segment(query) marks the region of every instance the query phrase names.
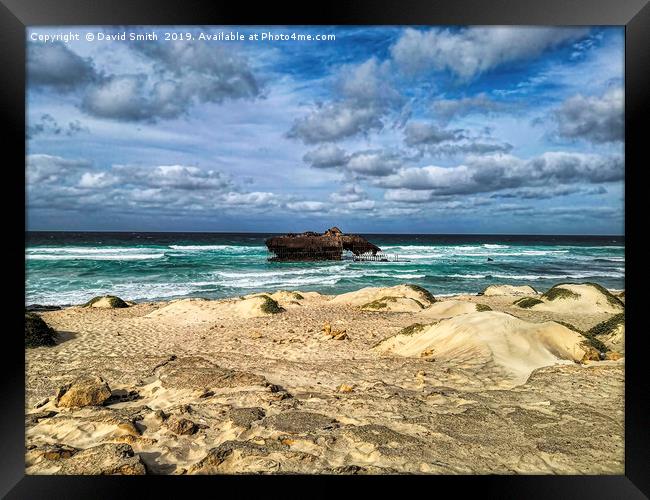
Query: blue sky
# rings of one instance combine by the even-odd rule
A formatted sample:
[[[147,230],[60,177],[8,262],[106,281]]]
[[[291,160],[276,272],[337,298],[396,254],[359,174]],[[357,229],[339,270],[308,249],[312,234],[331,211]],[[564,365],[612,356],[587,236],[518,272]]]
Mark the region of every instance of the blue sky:
[[[624,188],[624,33],[621,27],[291,27],[287,28],[159,27],[36,27],[28,29],[26,165],[28,230],[219,231],[319,231],[336,224],[345,231],[403,233],[624,234]],[[336,40],[252,40],[249,35],[274,34],[331,34]],[[156,31],[158,41],[97,41],[97,34],[146,33]],[[200,34],[212,34],[237,32],[245,36],[245,41],[198,40]],[[79,33],[79,41],[43,41],[44,34]],[[193,40],[164,41],[165,32],[190,33]]]

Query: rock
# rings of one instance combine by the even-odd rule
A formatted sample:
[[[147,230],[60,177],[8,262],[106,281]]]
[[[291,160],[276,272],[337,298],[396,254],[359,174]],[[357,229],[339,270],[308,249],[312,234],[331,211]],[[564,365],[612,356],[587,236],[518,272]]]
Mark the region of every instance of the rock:
[[[66,459],[71,457],[76,454],[79,450],[73,447],[61,444],[48,444],[35,450],[37,454],[47,460],[55,460]]]
[[[621,353],[614,351],[608,351],[605,355],[605,359],[608,360],[612,361],[616,361],[624,357]]]
[[[233,408],[229,411],[228,418],[237,426],[249,429],[252,423],[265,417],[265,413],[263,409],[258,407],[252,407],[250,408]]]
[[[586,346],[585,347],[586,351],[581,360],[581,363],[584,363],[588,361],[600,361],[601,359],[601,352],[596,349],[592,347]]]
[[[49,409],[48,411],[43,411],[26,415],[27,422],[29,425],[33,425],[37,423],[43,419],[50,418],[57,415],[58,413]]]
[[[87,449],[75,453],[69,458],[60,460],[61,469],[54,474],[75,475],[142,475],[146,474],[146,469],[140,458],[140,456],[134,453],[130,445],[122,443],[117,444],[113,443],[107,443]]]
[[[331,326],[329,323],[325,323],[321,331],[327,335],[331,335]]]
[[[56,333],[39,315],[29,312],[25,312],[25,347],[29,347],[52,346],[56,344]]]
[[[195,433],[198,429],[197,425],[192,421],[183,417],[179,417],[174,415],[168,418],[165,422],[166,427],[171,431],[179,435],[191,435]]]
[[[348,339],[348,336],[345,329],[341,331],[336,331],[332,332],[332,338],[335,340],[343,340]]]
[[[41,312],[61,310],[62,308],[61,306],[45,305],[35,304],[31,304],[27,306],[26,305],[25,310],[28,312]]]
[[[338,422],[332,418],[318,413],[293,410],[289,410],[263,419],[263,425],[291,434],[296,434],[321,430],[332,429],[338,426]]]
[[[216,393],[214,391],[210,390],[204,390],[199,396],[199,398],[207,398],[212,396]]]
[[[341,384],[337,389],[338,392],[341,393],[349,393],[353,391],[354,387],[353,385],[343,384]]]
[[[61,387],[57,393],[55,403],[59,407],[74,407],[97,406],[101,405],[111,397],[111,391],[106,381],[99,377],[85,377],[79,379],[72,384]]]
[[[168,415],[161,409],[154,411],[154,417],[157,421],[161,423],[165,421],[168,417]]]
[[[269,455],[269,450],[264,446],[252,442],[242,441],[227,441],[208,451],[207,455],[196,463],[191,466],[188,470],[188,474],[212,474],[219,473],[219,466],[236,451],[241,457],[256,456],[263,457]]]
[[[37,409],[45,405],[49,402],[50,398],[48,397],[45,398],[37,402],[34,406],[35,409]]]
[[[111,395],[104,403],[105,405],[109,405],[122,402],[128,402],[137,400],[142,398],[137,391],[133,390],[128,391],[124,390],[114,390]]]

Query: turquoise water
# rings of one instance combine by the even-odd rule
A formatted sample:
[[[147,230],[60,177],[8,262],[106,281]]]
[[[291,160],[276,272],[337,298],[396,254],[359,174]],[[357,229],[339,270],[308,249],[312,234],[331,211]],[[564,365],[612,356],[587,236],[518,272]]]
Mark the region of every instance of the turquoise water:
[[[399,255],[400,262],[357,262],[346,260],[333,262],[287,263],[269,262],[264,240],[269,234],[169,233],[55,233],[31,232],[27,234],[26,257],[26,304],[64,305],[81,303],[97,295],[111,293],[127,300],[143,301],[188,297],[218,298],[279,289],[314,291],[330,294],[341,293],[367,286],[390,286],[401,283],[411,283],[424,286],[437,296],[463,292],[476,293],[492,283],[529,284],[542,291],[559,282],[596,282],[608,288],[624,289],[624,241],[622,237],[568,236],[365,235],[386,253]]]

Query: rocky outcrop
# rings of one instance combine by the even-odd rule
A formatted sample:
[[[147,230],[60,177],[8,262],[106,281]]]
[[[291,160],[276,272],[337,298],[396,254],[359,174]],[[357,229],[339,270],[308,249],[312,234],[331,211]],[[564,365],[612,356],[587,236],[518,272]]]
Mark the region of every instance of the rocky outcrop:
[[[275,255],[270,260],[293,261],[340,260],[344,251],[349,251],[356,255],[367,253],[376,254],[382,250],[359,235],[345,235],[338,227],[332,227],[322,234],[310,231],[298,234],[292,233],[267,239],[265,243],[270,251]]]
[[[46,324],[44,320],[37,314],[30,312],[25,312],[25,347],[52,346],[56,344],[55,338],[56,336],[56,332]]]
[[[61,407],[74,407],[97,406],[101,405],[111,397],[111,391],[107,383],[100,377],[85,377],[79,379],[72,384],[61,387],[55,397],[56,406]]]

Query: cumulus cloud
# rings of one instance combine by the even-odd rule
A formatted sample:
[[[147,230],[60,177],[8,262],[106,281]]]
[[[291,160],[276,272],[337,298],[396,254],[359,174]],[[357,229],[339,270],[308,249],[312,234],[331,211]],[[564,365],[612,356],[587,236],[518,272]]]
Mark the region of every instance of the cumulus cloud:
[[[82,57],[71,50],[68,46],[61,42],[45,43],[29,42],[27,50],[27,77],[28,85],[49,87],[61,91],[70,91],[84,85],[98,77],[91,59]]]
[[[305,116],[295,120],[287,135],[290,138],[302,140],[306,144],[333,142],[382,129],[384,125],[382,118],[389,112],[400,107],[403,99],[391,83],[389,62],[380,63],[376,58],[372,58],[358,65],[343,65],[338,71],[334,85],[335,97],[332,101],[318,104],[315,109]]]
[[[78,173],[83,169],[89,168],[91,166],[90,162],[80,159],[69,159],[57,156],[42,154],[27,155],[26,162],[26,176],[28,184],[44,184],[57,182],[72,174]]]
[[[622,141],[624,137],[624,93],[622,88],[612,88],[600,96],[584,96],[580,94],[571,97],[564,101],[562,105],[554,111],[553,117],[557,126],[557,132],[559,136],[568,139],[582,139],[596,144]]]
[[[28,82],[35,86],[47,86],[62,90],[71,90],[82,87],[81,109],[92,116],[121,121],[153,121],[178,117],[187,112],[192,106],[205,103],[220,103],[229,99],[255,98],[261,94],[260,86],[247,61],[232,50],[206,43],[182,41],[184,42],[147,43],[134,44],[131,48],[153,67],[150,72],[104,74],[96,72],[91,58],[83,58],[61,43],[45,44],[30,44],[28,59]]]
[[[356,184],[350,184],[345,186],[337,192],[330,194],[330,200],[335,203],[349,203],[362,201],[366,199],[367,195],[361,187]]]
[[[346,168],[350,171],[363,176],[375,177],[388,175],[394,172],[402,165],[403,161],[398,153],[382,150],[366,150],[357,152],[351,155],[347,163]]]
[[[622,180],[624,175],[624,160],[618,156],[602,156],[577,153],[549,152],[534,158],[525,160],[509,155],[497,155],[471,158],[467,164],[450,167],[429,166],[425,167],[402,168],[394,174],[378,179],[375,185],[392,189],[429,190],[435,195],[447,195],[495,192],[502,190],[528,187],[555,186],[576,183],[588,183],[595,184]]]
[[[416,148],[422,155],[425,151],[432,157],[467,155],[476,155],[496,153],[506,153],[512,151],[512,145],[505,143],[491,143],[479,138],[471,136],[467,130],[459,129],[453,130],[443,128],[431,123],[421,122],[411,122],[404,128],[404,141],[407,146]]]
[[[320,146],[316,149],[307,153],[303,157],[303,161],[310,164],[313,168],[327,168],[340,167],[346,165],[349,159],[348,156],[344,150],[332,144],[325,144]]]
[[[298,201],[296,202],[291,202],[287,203],[287,208],[293,211],[302,212],[317,212],[326,211],[328,206],[326,203],[317,201]]]
[[[448,70],[462,80],[467,80],[504,64],[538,56],[547,50],[584,37],[589,31],[583,28],[533,27],[489,26],[491,27],[471,27],[458,30],[436,28],[427,30],[407,29],[391,48],[391,54],[394,60],[401,68],[410,73],[415,73],[432,69],[441,70]]]
[[[315,144],[325,142],[332,142],[357,135],[367,133],[372,130],[380,130],[384,127],[381,119],[382,113],[380,108],[360,106],[352,102],[324,103],[306,116],[296,120],[286,136],[290,138],[302,140],[305,144]]]
[[[434,144],[438,144],[447,141],[456,141],[466,138],[465,131],[461,130],[450,130],[444,129],[433,124],[420,122],[411,122],[406,126],[404,131],[405,139],[405,143],[409,146],[417,146]]]

